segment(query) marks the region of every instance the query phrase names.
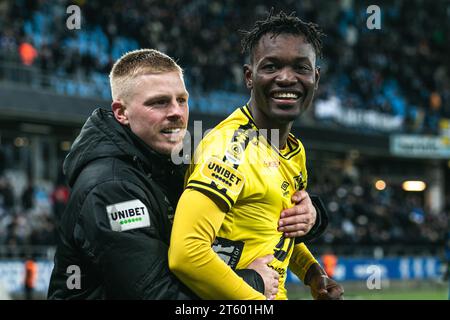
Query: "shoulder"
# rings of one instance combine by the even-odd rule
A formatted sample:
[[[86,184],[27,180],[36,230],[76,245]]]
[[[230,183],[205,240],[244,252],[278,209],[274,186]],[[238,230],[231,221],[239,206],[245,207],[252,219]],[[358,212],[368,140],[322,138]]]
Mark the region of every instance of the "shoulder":
[[[301,141],[301,140],[296,137],[291,133],[290,133],[287,141],[289,148],[290,151],[284,156],[289,159],[293,159],[294,161],[298,161],[300,157],[300,159],[301,163],[306,161],[306,151],[304,146]]]
[[[115,183],[113,182],[121,183],[128,182],[134,184],[138,184],[143,173],[134,167],[131,162],[116,158],[110,157],[112,158],[104,158],[98,159],[88,164],[80,173],[74,185],[74,189],[92,190],[93,188],[100,187],[106,183]]]
[[[99,205],[103,207],[117,203],[137,199],[145,203],[146,206],[151,206],[153,197],[151,197],[143,182],[145,178],[143,173],[133,167],[131,164],[116,158],[103,158],[92,162],[85,167],[80,173],[73,187],[69,206],[75,212],[80,210],[87,205],[93,207]],[[85,214],[90,212],[94,213],[94,210],[82,210]]]
[[[246,150],[249,140],[256,135],[256,129],[250,120],[241,109],[238,109],[227,118],[207,133],[198,146],[195,153],[195,162],[202,162],[212,156],[222,159],[226,156],[231,163],[235,164],[240,156]]]
[[[225,119],[212,129],[207,131],[207,133],[203,139],[203,141],[211,141],[222,140],[232,138],[236,131],[244,131],[254,128],[251,124],[251,119],[247,117],[245,113],[242,108],[238,108],[231,114]]]

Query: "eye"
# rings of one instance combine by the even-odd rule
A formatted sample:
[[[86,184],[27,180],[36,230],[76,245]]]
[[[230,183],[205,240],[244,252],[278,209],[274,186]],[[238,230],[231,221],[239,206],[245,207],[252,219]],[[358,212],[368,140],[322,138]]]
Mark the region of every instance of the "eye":
[[[263,65],[262,69],[265,71],[270,72],[272,72],[276,70],[277,68],[278,67],[274,64],[272,63],[268,63],[264,65]]]
[[[180,105],[186,105],[188,101],[188,99],[186,98],[178,98],[177,101]]]
[[[297,70],[301,73],[308,73],[312,71],[312,69],[309,65],[303,64],[296,66],[296,70]]]
[[[153,101],[152,101],[145,105],[156,108],[162,108],[166,106],[168,102],[168,100],[166,99],[158,99]]]

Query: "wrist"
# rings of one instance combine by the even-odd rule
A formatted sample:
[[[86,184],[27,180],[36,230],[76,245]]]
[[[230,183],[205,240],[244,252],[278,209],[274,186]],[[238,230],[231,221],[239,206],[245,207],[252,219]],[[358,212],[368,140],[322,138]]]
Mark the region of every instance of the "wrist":
[[[321,266],[317,263],[315,263],[311,265],[305,275],[304,282],[304,284],[310,286],[313,279],[317,277],[324,277],[328,278],[328,276]]]

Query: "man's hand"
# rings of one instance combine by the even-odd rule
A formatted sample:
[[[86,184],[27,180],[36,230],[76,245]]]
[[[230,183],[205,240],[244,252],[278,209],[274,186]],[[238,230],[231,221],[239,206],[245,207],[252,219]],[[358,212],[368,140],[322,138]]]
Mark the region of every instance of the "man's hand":
[[[306,235],[311,229],[314,225],[316,220],[317,213],[315,208],[311,201],[308,193],[304,190],[300,190],[295,192],[291,199],[295,206],[291,208],[285,209],[281,212],[281,218],[280,216],[278,231],[283,232],[285,237],[298,237]]]
[[[311,293],[312,297],[316,300],[343,300],[343,295],[344,291],[341,285],[340,285],[335,281],[327,276],[321,276],[313,279],[310,285],[311,289]]]
[[[323,269],[317,264],[313,264],[308,270],[306,274],[304,283],[311,287],[311,293],[312,297],[316,300],[343,300],[344,288],[332,279],[328,277]]]
[[[274,255],[268,255],[255,259],[246,269],[252,269],[259,273],[263,279],[265,288],[265,292],[264,294],[268,300],[273,300],[278,292],[279,278],[279,274],[274,270],[267,265],[274,259]]]

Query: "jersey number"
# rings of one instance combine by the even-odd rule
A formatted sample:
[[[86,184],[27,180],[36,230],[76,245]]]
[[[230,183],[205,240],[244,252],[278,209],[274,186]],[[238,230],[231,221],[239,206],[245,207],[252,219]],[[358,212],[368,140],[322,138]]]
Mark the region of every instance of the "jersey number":
[[[294,242],[294,238],[289,238],[289,240],[287,243],[285,236],[283,236],[285,235],[281,236],[280,240],[275,247],[274,252],[274,256],[277,260],[282,261],[286,260],[287,255],[291,248]]]

